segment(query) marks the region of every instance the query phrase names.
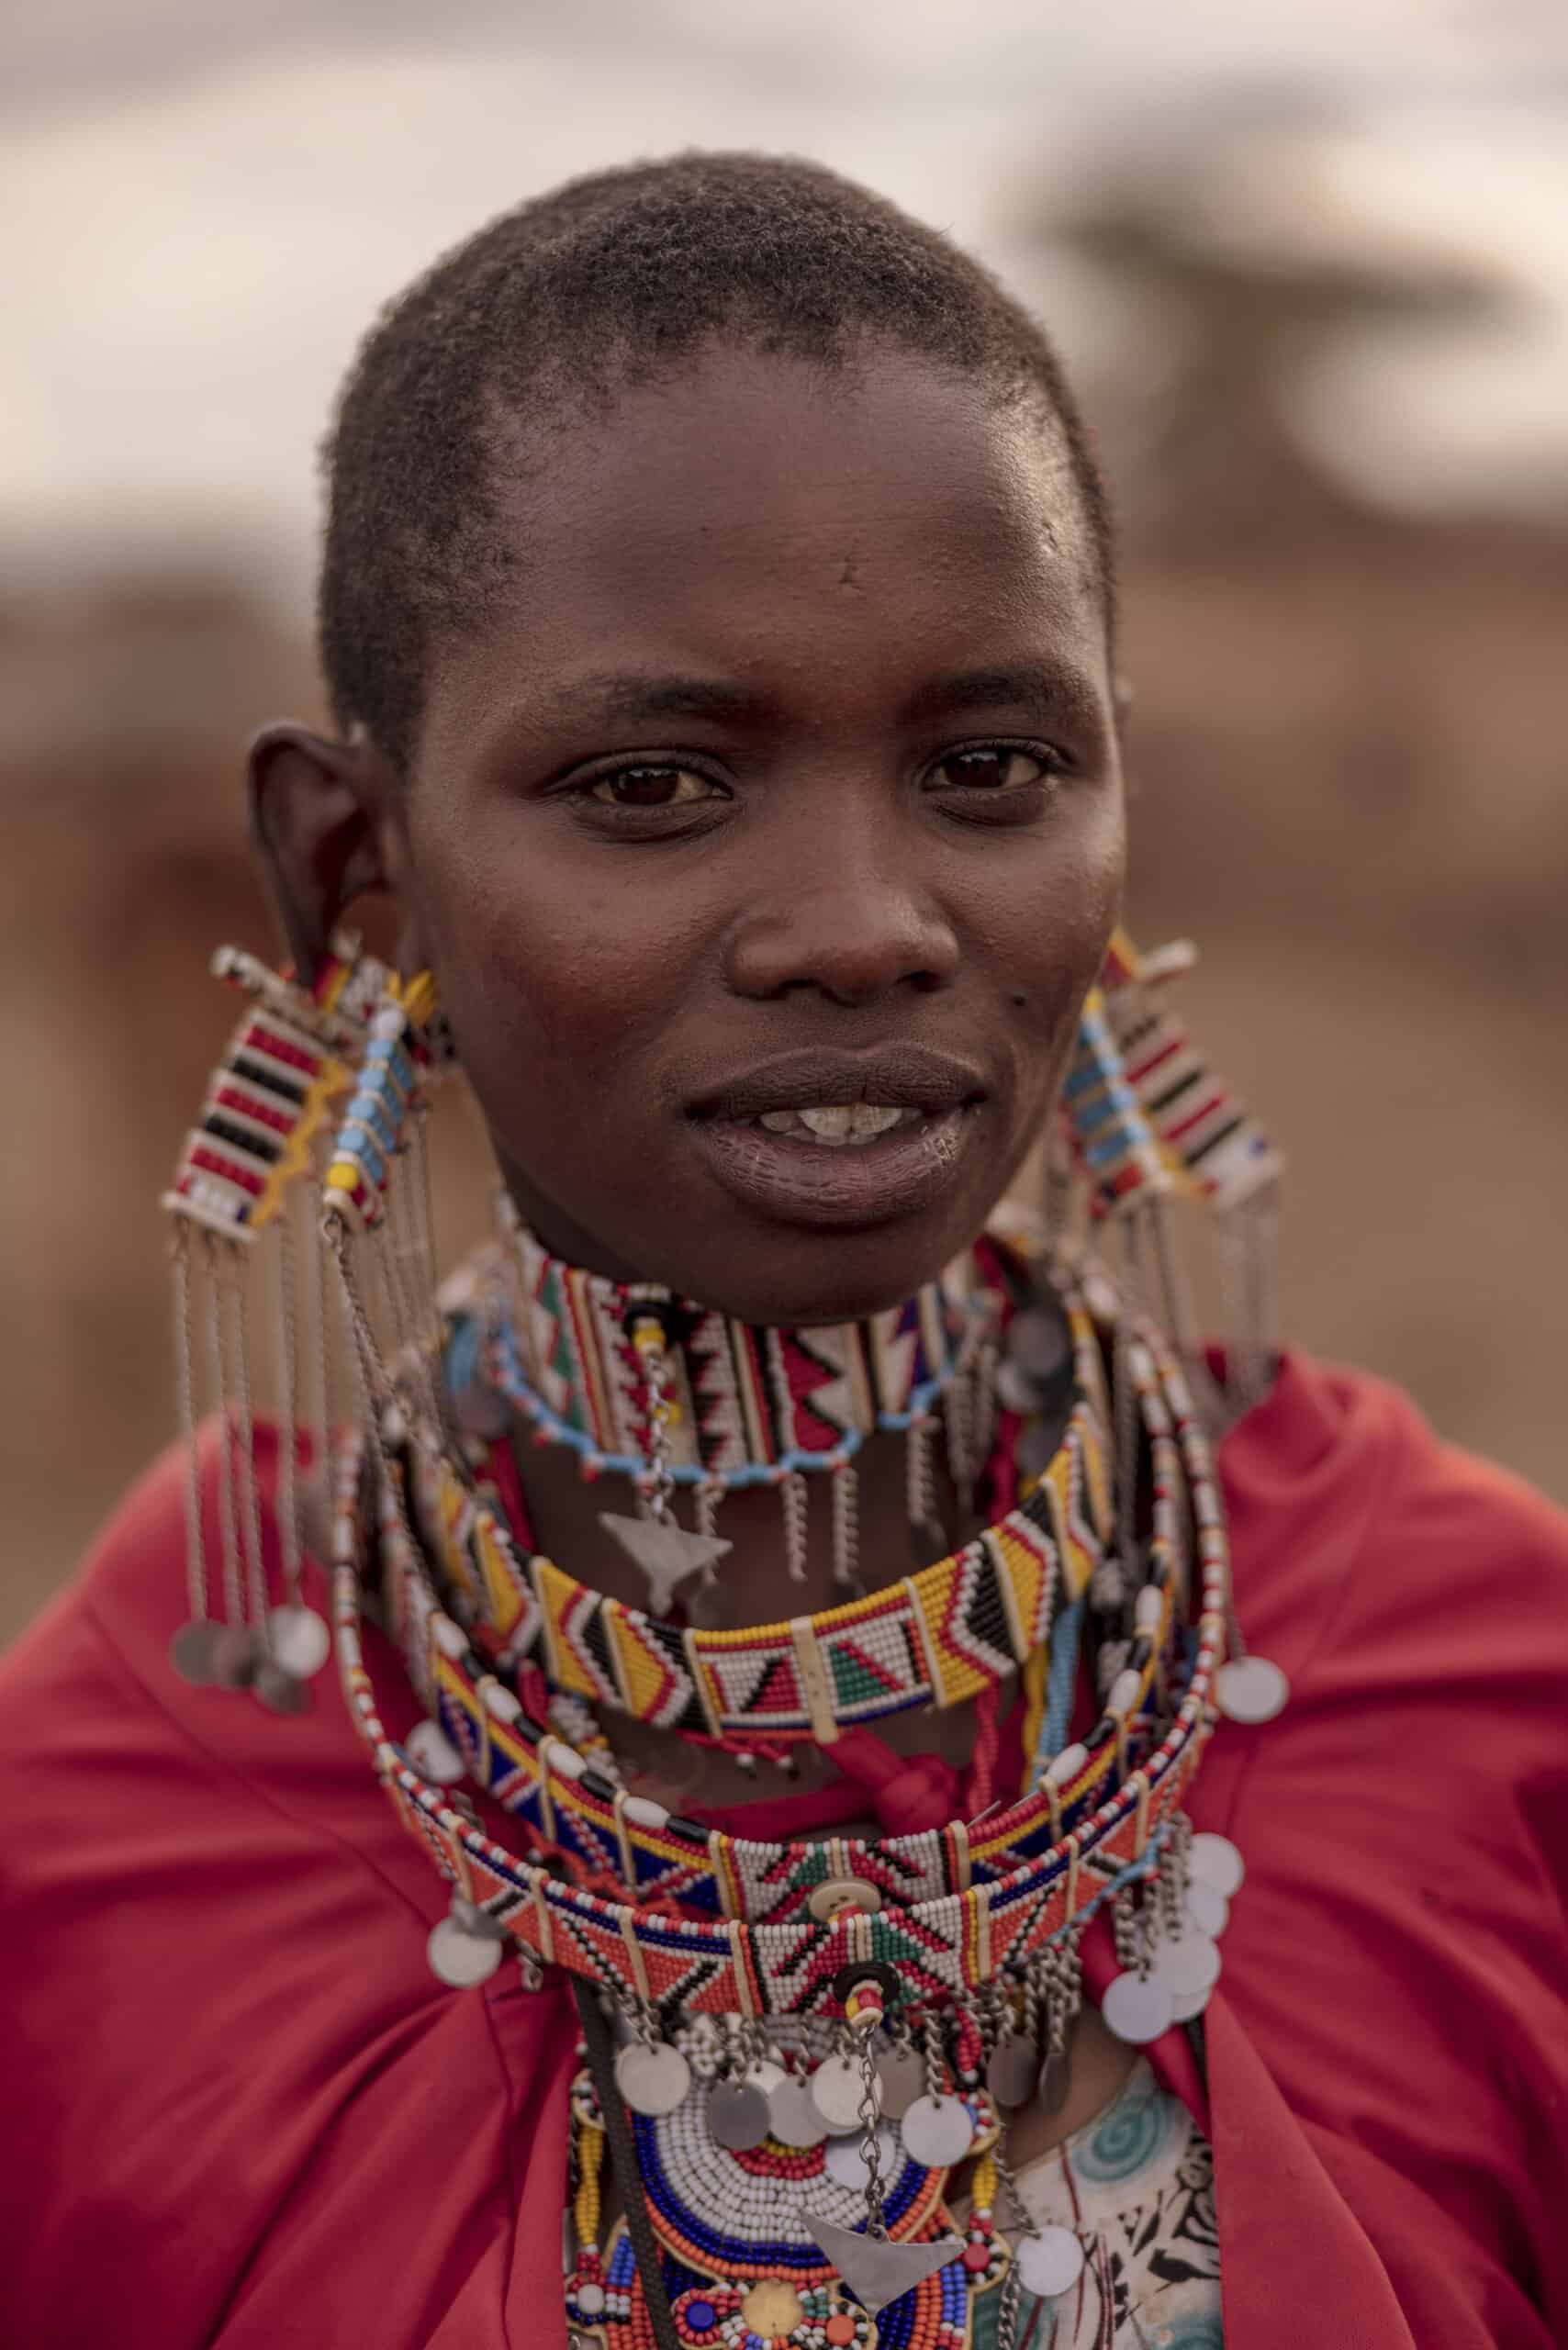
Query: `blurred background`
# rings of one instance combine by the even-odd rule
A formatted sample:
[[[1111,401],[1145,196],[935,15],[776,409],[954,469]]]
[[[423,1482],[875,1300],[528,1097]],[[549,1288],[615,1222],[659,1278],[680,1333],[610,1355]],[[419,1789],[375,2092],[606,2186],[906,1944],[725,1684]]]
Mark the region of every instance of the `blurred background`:
[[[1568,16],[1551,0],[1316,0],[1309,11],[1235,0],[274,0],[240,12],[183,0],[56,0],[0,29],[0,220],[7,290],[0,347],[0,968],[11,1004],[1,1208],[0,1467],[6,1505],[0,1636],[25,1620],[173,1423],[159,1193],[236,1005],[204,968],[215,942],[272,943],[241,835],[240,761],[247,731],[273,714],[319,714],[309,643],[317,445],[335,386],[377,304],[483,218],[573,172],[695,143],[799,151],[860,176],[977,250],[1039,309],[1081,382],[1126,524],[1126,660],[1136,691],[1134,932],[1147,945],[1183,932],[1204,950],[1185,1008],[1214,1056],[1278,1132],[1293,1164],[1282,1290],[1293,1336],[1405,1382],[1441,1429],[1568,1499],[1563,1369],[1568,1278],[1556,1215],[1568,1169],[1562,937],[1568,897]]]

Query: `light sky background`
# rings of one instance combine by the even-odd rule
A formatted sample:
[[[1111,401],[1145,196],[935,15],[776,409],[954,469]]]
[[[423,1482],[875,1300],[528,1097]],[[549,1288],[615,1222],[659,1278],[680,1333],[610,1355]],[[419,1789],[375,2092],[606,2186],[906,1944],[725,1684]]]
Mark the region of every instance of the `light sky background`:
[[[1036,303],[1070,352],[1092,368],[1114,357],[1126,325],[1080,268],[1047,262],[1026,227],[1032,207],[1075,204],[1107,163],[1177,156],[1204,186],[1206,234],[1263,252],[1465,258],[1498,274],[1515,299],[1505,319],[1481,328],[1361,338],[1301,388],[1302,420],[1348,473],[1399,502],[1568,509],[1568,11],[1555,0],[253,0],[242,10],[190,0],[63,0],[15,12],[0,32],[0,246],[6,291],[0,350],[0,524],[17,561],[73,566],[118,547],[174,554],[241,540],[262,587],[294,600],[308,581],[316,509],[315,451],[334,389],[374,309],[438,252],[508,205],[575,172],[695,143],[803,151],[859,175],[981,252]],[[1266,140],[1246,128],[1260,108],[1277,124]]]

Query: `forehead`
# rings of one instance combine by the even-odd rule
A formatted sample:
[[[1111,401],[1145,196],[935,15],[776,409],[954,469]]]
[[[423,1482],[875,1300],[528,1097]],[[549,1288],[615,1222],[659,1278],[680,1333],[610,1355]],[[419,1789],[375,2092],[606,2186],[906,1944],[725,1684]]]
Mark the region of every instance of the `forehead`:
[[[512,685],[627,666],[716,668],[761,685],[821,688],[852,668],[866,688],[908,693],[922,671],[1036,655],[1081,670],[1091,691],[1107,691],[1104,615],[1093,546],[1060,430],[1033,398],[1003,403],[986,385],[910,353],[880,346],[839,367],[746,349],[714,347],[666,377],[622,389],[605,409],[520,438],[502,422],[491,479],[498,526],[512,561],[508,589],[454,660],[432,666],[431,702]]]

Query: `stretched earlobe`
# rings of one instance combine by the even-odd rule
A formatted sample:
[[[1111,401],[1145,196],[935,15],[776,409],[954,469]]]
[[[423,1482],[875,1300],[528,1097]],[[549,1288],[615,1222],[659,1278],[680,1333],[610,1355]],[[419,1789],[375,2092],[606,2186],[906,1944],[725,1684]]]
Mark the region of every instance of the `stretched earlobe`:
[[[261,729],[248,747],[247,783],[250,830],[298,979],[306,987],[312,985],[335,929],[354,900],[388,886],[381,852],[379,819],[388,789],[383,763],[365,737],[338,744],[292,722],[278,722]]]

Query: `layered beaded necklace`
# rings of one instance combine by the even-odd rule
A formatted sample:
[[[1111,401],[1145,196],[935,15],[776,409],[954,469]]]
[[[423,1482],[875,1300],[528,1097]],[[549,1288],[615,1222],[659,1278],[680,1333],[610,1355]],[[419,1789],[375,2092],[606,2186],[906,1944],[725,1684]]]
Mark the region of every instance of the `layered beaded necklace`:
[[[1102,2005],[1112,2031],[1137,2044],[1202,2011],[1240,1859],[1221,1838],[1193,1838],[1180,1803],[1230,1684],[1230,1710],[1259,1718],[1282,1699],[1271,1666],[1225,1653],[1232,1617],[1224,1520],[1208,1446],[1180,1366],[1153,1322],[1118,1308],[1101,1272],[985,1242],[902,1310],[826,1331],[756,1331],[642,1284],[621,1288],[554,1261],[512,1214],[446,1315],[434,1313],[420,1121],[444,1049],[429,987],[367,974],[346,949],[311,998],[252,967],[238,975],[264,999],[246,1034],[297,1071],[300,1115],[259,1174],[268,1071],[194,1135],[177,1196],[209,1234],[247,1244],[334,1098],[348,1095],[319,1194],[362,1391],[360,1424],[331,1445],[332,1628],[349,1712],[398,1814],[454,1889],[429,1954],[442,1981],[477,1986],[512,1953],[531,1986],[559,1968],[575,1983],[585,2064],[575,2087],[566,2315],[576,2338],[619,2350],[967,2344],[976,2294],[1002,2291],[1001,2341],[1013,2341],[1020,2295],[1066,2290],[1085,2257],[1070,2230],[1031,2229],[1009,2201],[1005,2115],[1031,2098],[1064,2102],[1084,1926],[1108,1907],[1120,1965]],[[795,1838],[731,1833],[626,1789],[612,1747],[619,1716],[745,1757],[863,1753],[872,1720],[916,1706],[990,1705],[1018,1676],[1022,1781],[908,1831]],[[836,1606],[752,1628],[705,1628],[700,1596],[729,1553],[721,1505],[747,1484],[778,1492],[790,1577],[805,1580],[807,1479],[831,1480]],[[649,1579],[645,1609],[605,1595],[534,1548],[510,1433],[519,1425],[627,1496],[601,1523]],[[295,1573],[284,1606],[211,1631],[195,1565],[193,1618],[174,1654],[186,1677],[248,1683],[286,1707],[318,1660]],[[874,1431],[905,1441],[911,1529],[927,1561],[890,1582],[865,1573],[857,1540],[856,1455]],[[397,1642],[427,1718],[400,1743],[385,1730],[358,1628],[368,1608]],[[225,1523],[239,1563],[254,1503],[247,1411],[224,1442]],[[934,1441],[963,1505],[986,1494],[993,1522],[955,1549],[935,1533]],[[1069,1737],[1081,1653],[1100,1693],[1098,1717]],[[969,2176],[971,2217],[958,2230],[948,2204],[958,2172]],[[604,2240],[606,2154],[623,2210]],[[521,1852],[487,1831],[479,1801],[516,1828]],[[1109,1048],[1103,1017],[1074,1073]]]

